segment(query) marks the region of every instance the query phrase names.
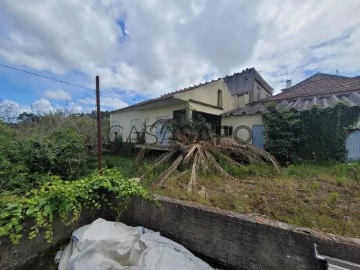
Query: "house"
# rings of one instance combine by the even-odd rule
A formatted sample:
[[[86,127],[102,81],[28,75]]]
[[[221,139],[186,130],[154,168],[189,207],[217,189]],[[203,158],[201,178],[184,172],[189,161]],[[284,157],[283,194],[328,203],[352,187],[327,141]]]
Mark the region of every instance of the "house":
[[[348,106],[360,106],[360,76],[356,77],[348,77],[319,73],[316,74],[291,87],[283,89],[281,93],[264,99],[257,102],[250,103],[239,107],[226,113],[222,114],[222,125],[236,127],[234,126],[245,125],[251,129],[251,132],[236,134],[240,137],[245,140],[251,136],[251,141],[260,148],[264,148],[264,128],[262,121],[261,114],[267,111],[266,106],[269,102],[276,102],[276,109],[294,109],[300,111],[310,109],[313,105],[322,108],[331,107],[340,102]],[[352,130],[347,139],[346,145],[348,152],[348,159],[356,160],[360,160],[360,121]]]
[[[193,116],[200,115],[210,122],[214,128],[221,125],[221,115],[227,111],[231,111],[244,105],[250,102],[256,102],[266,98],[272,96],[273,89],[261,76],[254,67],[235,74],[169,93],[156,98],[139,103],[114,111],[110,112],[110,124],[113,128],[110,129],[109,137],[119,136],[128,141],[136,142],[138,132],[143,128],[144,124],[147,126],[146,133],[146,143],[156,145],[167,145],[169,136],[166,128],[164,127],[169,119],[175,119],[181,116],[185,109],[189,107],[192,112]]]

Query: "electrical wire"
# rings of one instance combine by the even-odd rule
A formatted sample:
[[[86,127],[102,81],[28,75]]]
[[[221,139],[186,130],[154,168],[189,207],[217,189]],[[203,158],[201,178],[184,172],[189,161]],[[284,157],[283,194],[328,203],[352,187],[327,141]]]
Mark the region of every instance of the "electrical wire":
[[[33,72],[32,72],[18,68],[3,64],[0,64],[0,66],[4,67],[18,71],[26,73],[32,75],[44,78],[45,79],[52,80],[61,83],[77,87],[84,89],[90,90],[96,92],[96,90],[91,88],[87,87],[77,84],[69,82],[62,80],[57,79],[47,76]],[[285,82],[269,82],[267,83],[276,84],[282,84]],[[246,82],[237,82],[240,83],[248,83]],[[296,84],[298,82],[291,82]]]
[[[84,89],[90,90],[96,92],[96,90],[91,88],[86,87],[81,85],[69,82],[62,80],[61,80],[47,76],[33,72],[32,72],[18,68],[2,64],[0,64],[0,66],[5,67],[9,69],[11,69],[22,72],[32,75],[44,78],[45,79],[52,80],[61,83],[77,87]]]

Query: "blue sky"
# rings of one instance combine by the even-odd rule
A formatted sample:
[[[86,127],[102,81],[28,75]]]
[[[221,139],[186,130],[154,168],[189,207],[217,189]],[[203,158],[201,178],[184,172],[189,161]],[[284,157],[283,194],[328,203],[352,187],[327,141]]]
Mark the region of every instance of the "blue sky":
[[[335,74],[338,69],[340,75],[351,76],[360,75],[360,1],[354,0],[337,1],[333,0],[322,1],[308,0],[303,1],[267,0],[250,1],[232,0],[223,1],[203,0],[163,1],[159,0],[133,1],[109,0],[105,1],[91,0],[54,1],[34,0],[30,6],[27,0],[2,0],[0,4],[0,64],[12,66],[95,89],[95,76],[100,75],[102,110],[114,110],[185,87],[234,73],[254,66],[277,92],[284,87],[287,76],[295,83],[317,72]],[[94,109],[95,99],[93,91],[64,84],[23,73],[0,66],[0,98],[2,102],[9,102],[17,108],[17,112],[28,111],[39,113],[57,110],[67,110],[71,112],[88,112]]]

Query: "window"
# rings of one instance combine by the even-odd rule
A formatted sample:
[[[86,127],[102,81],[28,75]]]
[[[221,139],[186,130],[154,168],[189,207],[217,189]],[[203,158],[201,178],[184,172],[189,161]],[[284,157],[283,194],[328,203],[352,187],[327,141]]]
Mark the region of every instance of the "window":
[[[222,107],[222,90],[219,89],[218,91],[217,98],[217,105],[218,107]]]

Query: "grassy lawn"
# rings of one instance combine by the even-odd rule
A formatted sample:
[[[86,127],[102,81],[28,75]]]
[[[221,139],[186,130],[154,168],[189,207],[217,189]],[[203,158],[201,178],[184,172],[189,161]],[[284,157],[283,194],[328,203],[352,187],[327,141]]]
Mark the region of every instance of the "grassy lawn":
[[[360,186],[350,174],[345,164],[318,165],[306,164],[284,168],[279,174],[271,167],[265,164],[259,165],[250,165],[242,169],[226,168],[233,175],[240,179],[233,180],[214,175],[198,175],[198,191],[188,194],[186,187],[190,173],[181,174],[166,181],[164,187],[159,187],[156,178],[157,172],[152,170],[151,163],[151,157],[135,167],[133,163],[134,157],[105,157],[105,165],[120,169],[126,177],[136,177],[146,172],[147,177],[141,182],[154,193],[183,200],[194,201],[206,205],[248,214],[260,215],[264,217],[300,226],[305,226],[319,231],[354,237],[360,237]]]

